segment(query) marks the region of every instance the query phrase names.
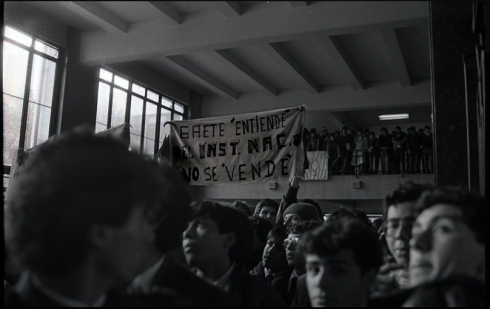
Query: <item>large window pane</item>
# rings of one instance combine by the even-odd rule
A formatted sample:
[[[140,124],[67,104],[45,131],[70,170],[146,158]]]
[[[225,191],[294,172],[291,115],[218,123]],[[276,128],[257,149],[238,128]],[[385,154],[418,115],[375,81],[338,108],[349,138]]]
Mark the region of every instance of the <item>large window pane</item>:
[[[38,103],[44,106],[51,107],[53,98],[54,85],[56,69],[56,65],[53,61],[45,59],[37,55],[34,55],[31,79],[30,90],[30,95],[29,99],[31,102]]]
[[[35,43],[35,50],[36,50],[52,57],[57,58],[58,58],[59,52],[57,49],[53,48],[46,44],[38,40],[36,40]]]
[[[129,85],[129,81],[120,77],[116,75],[115,74],[114,83],[114,84],[125,89],[128,89]]]
[[[135,134],[131,133],[130,136],[130,150],[134,152],[140,153],[141,137],[141,135],[139,134]]]
[[[147,102],[146,107],[146,112],[144,136],[145,138],[144,153],[149,153],[153,154],[155,151],[155,145],[154,143],[152,144],[148,141],[145,139],[150,139],[155,140],[156,132],[157,109],[157,106],[153,104]]]
[[[170,125],[168,125],[164,127],[164,125],[166,122],[171,120],[171,112],[163,108],[162,107],[161,112],[160,129],[159,144],[159,148],[160,148],[163,142],[165,136],[170,134]]]
[[[111,127],[113,127],[125,123],[126,104],[127,96],[127,92],[117,89],[113,88],[113,100],[111,120]]]
[[[9,38],[28,47],[32,46],[32,38],[29,36],[21,32],[10,27],[6,26],[5,29],[5,37]]]
[[[10,166],[16,151],[19,145],[20,130],[23,104],[23,100],[3,93],[3,134],[4,144],[3,157],[4,165]]]
[[[26,81],[28,58],[28,51],[4,41],[3,50],[3,92],[22,99],[24,96]]]
[[[174,120],[180,121],[183,120],[183,115],[178,114],[174,114]]]
[[[155,148],[154,150],[155,144],[155,140],[153,139],[148,138],[144,138],[144,153],[145,155],[154,156],[155,152]]]
[[[112,81],[113,74],[110,72],[101,68],[100,71],[99,77],[102,79],[103,79],[109,82],[113,82]]]
[[[109,104],[110,92],[110,86],[102,82],[99,82],[98,96],[96,121],[97,123],[107,125],[108,117]]]
[[[130,123],[131,125],[131,133],[141,135],[142,130],[143,108],[143,100],[135,96],[132,96],[131,99]]]
[[[39,104],[33,103],[29,103],[28,110],[27,128],[26,132],[25,147],[27,149],[31,148],[47,140],[49,136],[49,128],[51,112],[51,108],[43,106]]]

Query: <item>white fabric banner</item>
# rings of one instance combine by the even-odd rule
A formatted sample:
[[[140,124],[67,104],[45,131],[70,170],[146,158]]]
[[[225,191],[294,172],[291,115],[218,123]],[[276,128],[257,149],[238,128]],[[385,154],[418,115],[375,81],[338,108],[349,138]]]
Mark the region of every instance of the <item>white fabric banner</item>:
[[[212,185],[226,183],[243,183],[258,182],[303,175],[305,157],[302,141],[306,106],[300,106],[292,108],[237,115],[181,121],[171,121],[167,123],[171,126],[169,143],[170,151],[170,159],[174,167],[181,171],[191,185]]]
[[[307,156],[309,163],[309,168],[305,170],[305,175],[304,180],[328,180],[328,151],[308,151]]]

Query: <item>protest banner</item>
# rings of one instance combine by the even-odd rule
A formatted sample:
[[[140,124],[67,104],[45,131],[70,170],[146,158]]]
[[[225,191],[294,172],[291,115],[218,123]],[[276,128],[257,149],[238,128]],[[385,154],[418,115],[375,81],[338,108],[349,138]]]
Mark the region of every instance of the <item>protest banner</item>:
[[[292,108],[237,115],[180,121],[170,121],[165,124],[171,126],[167,147],[162,153],[168,153],[172,165],[182,172],[191,185],[211,185],[227,183],[243,183],[258,182],[303,175],[305,155],[302,142],[306,107],[300,106]]]
[[[305,175],[304,180],[328,180],[328,151],[308,151],[307,156],[309,163],[309,168],[305,170]]]

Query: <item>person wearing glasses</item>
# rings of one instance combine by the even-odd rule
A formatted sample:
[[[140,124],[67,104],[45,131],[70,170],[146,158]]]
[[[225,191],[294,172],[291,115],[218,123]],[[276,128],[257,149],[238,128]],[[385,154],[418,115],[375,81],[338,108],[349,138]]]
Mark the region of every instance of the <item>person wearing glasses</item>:
[[[396,189],[385,197],[383,204],[384,231],[381,235],[381,241],[386,243],[388,250],[388,256],[385,257],[385,264],[381,267],[373,288],[373,296],[376,297],[387,295],[409,287],[408,269],[410,249],[409,244],[411,237],[411,230],[416,217],[414,205],[424,192],[433,188],[430,185],[407,182]]]
[[[302,223],[290,225],[287,230],[287,237],[284,241],[283,246],[286,250],[286,256],[288,264],[293,270],[289,279],[288,288],[288,297],[289,295],[288,303],[293,307],[302,307],[308,305],[308,296],[306,288],[305,275],[305,262],[304,257],[299,247],[302,235],[306,232],[315,228],[322,224],[318,221],[303,221]]]

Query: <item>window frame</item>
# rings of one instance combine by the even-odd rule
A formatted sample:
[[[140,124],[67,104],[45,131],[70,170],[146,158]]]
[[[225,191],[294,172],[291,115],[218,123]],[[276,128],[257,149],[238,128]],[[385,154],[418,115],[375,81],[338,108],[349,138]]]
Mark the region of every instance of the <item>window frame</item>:
[[[24,90],[24,96],[22,106],[22,110],[20,131],[18,149],[25,149],[26,141],[27,128],[30,93],[30,89],[32,76],[34,57],[36,55],[40,57],[54,62],[56,66],[54,80],[53,91],[53,95],[51,103],[50,121],[48,131],[48,138],[57,133],[57,127],[59,120],[60,97],[61,83],[63,73],[65,54],[65,49],[59,45],[41,36],[12,23],[5,23],[2,28],[2,54],[5,41],[28,52],[28,58],[26,72],[26,78]],[[12,39],[5,36],[5,29],[9,27],[26,35],[32,39],[32,43],[30,47],[22,44]],[[58,59],[49,55],[36,50],[35,45],[36,40],[58,50]],[[10,174],[11,166],[4,163],[4,174]],[[2,96],[4,94],[2,89]],[[3,61],[2,66],[3,69]]]
[[[157,108],[154,139],[154,145],[153,158],[156,159],[160,145],[161,114],[163,109],[169,112],[173,121],[176,115],[181,116],[185,121],[188,110],[188,105],[174,99],[169,96],[130,77],[106,66],[100,66],[98,71],[97,80],[97,93],[99,93],[100,83],[104,83],[110,87],[106,129],[110,129],[112,126],[112,122],[113,96],[114,89],[118,89],[127,93],[126,99],[125,122],[130,124],[132,97],[134,96],[142,101],[143,106],[141,128],[141,132],[137,132],[140,138],[138,153],[145,155],[144,150],[146,117],[147,104],[154,104]],[[127,89],[115,84],[115,77],[117,76],[129,81]],[[100,77],[102,69],[111,73],[112,77],[110,82]],[[133,84],[143,88],[144,88],[144,96],[138,93],[133,91]],[[159,96],[158,103],[148,97],[148,91],[151,91]],[[171,109],[163,105],[162,103],[163,97],[172,103],[172,107]],[[183,106],[184,111],[181,113],[175,110],[175,103]],[[99,124],[96,119],[96,126]],[[97,101],[99,99],[97,95]]]

